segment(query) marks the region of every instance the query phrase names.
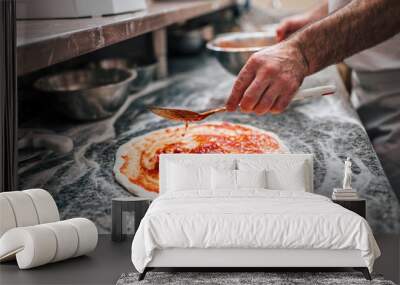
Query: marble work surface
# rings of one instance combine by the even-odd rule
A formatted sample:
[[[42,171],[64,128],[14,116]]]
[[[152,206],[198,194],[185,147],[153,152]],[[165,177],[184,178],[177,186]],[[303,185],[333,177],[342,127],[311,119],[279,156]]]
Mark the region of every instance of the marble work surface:
[[[174,124],[157,117],[147,111],[146,106],[152,105],[185,107],[200,110],[221,105],[230,91],[234,78],[219,66],[215,60],[205,55],[192,58],[173,60],[171,76],[165,80],[155,82],[139,93],[131,95],[117,114],[111,118],[102,121],[82,124],[62,123],[46,118],[38,118],[23,127],[33,127],[50,130],[71,137],[74,142],[74,151],[66,155],[57,155],[50,153],[39,154],[38,158],[20,163],[19,176],[20,189],[39,187],[49,190],[55,198],[63,219],[79,216],[86,217],[96,222],[100,232],[109,232],[111,223],[111,198],[131,195],[115,182],[112,172],[116,152],[119,146],[136,136]],[[304,86],[308,87],[331,83],[336,84],[338,89],[337,96],[330,96],[306,102],[296,103],[282,115],[258,117],[254,115],[235,113],[219,114],[211,119],[247,124],[276,133],[289,148],[292,153],[313,153],[315,157],[314,168],[314,187],[316,193],[330,196],[333,188],[342,185],[343,161],[347,155],[352,157],[354,177],[353,186],[359,191],[360,196],[367,199],[367,219],[375,232],[386,233],[400,233],[400,206],[381,167],[380,163],[356,114],[347,101],[347,93],[339,78],[335,68],[331,67],[305,80]]]

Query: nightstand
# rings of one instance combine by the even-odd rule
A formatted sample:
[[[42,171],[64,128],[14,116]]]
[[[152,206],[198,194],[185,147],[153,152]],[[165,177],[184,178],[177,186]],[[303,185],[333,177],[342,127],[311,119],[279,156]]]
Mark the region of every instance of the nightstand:
[[[361,216],[361,217],[366,218],[366,201],[365,199],[361,199],[343,200],[335,200],[333,199],[332,201],[337,204],[338,204],[347,209],[354,212]]]
[[[153,199],[147,198],[135,197],[131,197],[113,198],[112,201],[112,237],[111,235],[113,241],[124,241],[125,237],[124,231],[125,233],[126,226],[125,222],[123,218],[124,212],[134,212],[134,220],[135,224],[134,227],[135,233],[139,226],[140,222],[144,216],[152,200]]]

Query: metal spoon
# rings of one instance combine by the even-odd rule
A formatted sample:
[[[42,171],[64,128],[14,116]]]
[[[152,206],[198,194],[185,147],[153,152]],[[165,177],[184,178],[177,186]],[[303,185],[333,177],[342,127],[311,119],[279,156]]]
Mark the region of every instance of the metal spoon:
[[[176,121],[191,122],[200,121],[214,114],[224,112],[226,111],[226,107],[221,107],[209,110],[201,113],[183,109],[175,109],[159,107],[150,107],[149,110],[155,114],[166,119]],[[300,90],[293,97],[292,101],[298,101],[311,98],[315,98],[327,95],[331,95],[336,92],[336,88],[333,84],[324,86],[306,89]]]
[[[176,121],[182,121],[189,122],[200,121],[204,119],[213,114],[226,111],[226,108],[224,107],[217,108],[200,113],[188,110],[180,109],[175,109],[156,107],[150,107],[149,110],[155,114],[166,119]]]

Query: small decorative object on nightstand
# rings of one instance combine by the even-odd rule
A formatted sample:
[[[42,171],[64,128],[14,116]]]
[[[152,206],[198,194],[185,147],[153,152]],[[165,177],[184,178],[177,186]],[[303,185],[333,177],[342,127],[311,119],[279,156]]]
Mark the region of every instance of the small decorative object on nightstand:
[[[365,199],[341,200],[333,199],[332,201],[337,204],[338,204],[347,209],[354,212],[361,216],[361,217],[366,218],[366,201]]]
[[[360,199],[356,190],[352,188],[351,184],[352,180],[352,171],[351,169],[352,165],[350,157],[347,158],[344,164],[345,168],[344,169],[344,175],[342,188],[335,188],[332,194],[332,201],[337,204],[338,204],[347,209],[356,213],[364,218],[366,217],[366,199]]]
[[[354,188],[353,190],[351,185],[352,177],[352,172],[351,168],[352,164],[349,156],[347,158],[344,164],[345,167],[344,172],[343,187],[341,188],[334,188],[334,190],[332,194],[332,199],[335,200],[357,200],[359,197],[357,192]]]
[[[141,220],[144,216],[151,202],[151,198],[132,197],[112,198],[112,241],[121,241],[125,239],[126,226],[125,222],[123,218],[124,212],[134,212],[134,220],[135,224],[134,228],[135,232],[139,226]]]

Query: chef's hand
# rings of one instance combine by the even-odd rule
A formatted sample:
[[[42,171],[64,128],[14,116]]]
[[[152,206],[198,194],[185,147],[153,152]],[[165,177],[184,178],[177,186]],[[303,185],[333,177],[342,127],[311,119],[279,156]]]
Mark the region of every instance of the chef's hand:
[[[228,111],[235,111],[238,105],[242,112],[248,113],[253,112],[259,115],[262,115],[269,112],[274,113],[278,113],[282,112],[287,108],[295,93],[301,84],[308,71],[307,63],[301,51],[293,41],[285,41],[275,45],[264,49],[253,54],[241,70],[238,76],[226,105]]]
[[[278,42],[279,42],[285,39],[293,33],[297,31],[315,20],[314,19],[309,13],[305,13],[303,14],[296,15],[289,17],[285,18],[281,21],[276,30],[276,38]]]

